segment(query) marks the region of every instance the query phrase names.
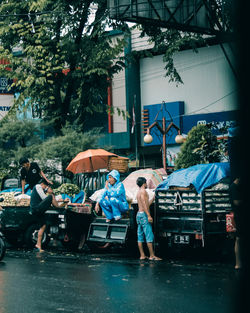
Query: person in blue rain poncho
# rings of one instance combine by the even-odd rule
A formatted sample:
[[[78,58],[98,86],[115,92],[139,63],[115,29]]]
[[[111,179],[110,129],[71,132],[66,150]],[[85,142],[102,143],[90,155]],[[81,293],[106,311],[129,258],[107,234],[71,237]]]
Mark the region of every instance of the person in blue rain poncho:
[[[127,211],[129,207],[128,203],[126,199],[125,189],[123,184],[120,180],[120,175],[117,170],[113,170],[107,175],[107,179],[104,192],[99,202],[97,202],[95,208],[96,212],[99,212],[100,206],[106,217],[106,222],[110,222],[113,219],[117,220],[121,219],[123,213]]]

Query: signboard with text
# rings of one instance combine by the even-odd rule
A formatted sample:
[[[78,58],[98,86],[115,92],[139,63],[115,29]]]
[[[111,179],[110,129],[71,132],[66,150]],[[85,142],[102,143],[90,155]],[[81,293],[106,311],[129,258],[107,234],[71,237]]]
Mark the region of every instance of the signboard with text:
[[[230,111],[218,112],[202,114],[188,115],[183,116],[183,133],[186,134],[195,126],[202,124],[204,125],[211,124],[213,132],[216,135],[221,135],[225,134],[225,129],[226,129],[232,126],[236,123],[237,123],[238,117],[238,111],[234,110],[235,111]]]

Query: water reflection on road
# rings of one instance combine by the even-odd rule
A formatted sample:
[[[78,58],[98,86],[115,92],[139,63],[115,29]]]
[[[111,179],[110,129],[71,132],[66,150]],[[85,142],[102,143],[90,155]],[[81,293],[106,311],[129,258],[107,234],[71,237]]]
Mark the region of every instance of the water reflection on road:
[[[231,313],[232,299],[234,293],[235,273],[231,264],[187,262],[180,260],[166,260],[156,263],[145,261],[141,263],[138,259],[108,255],[78,255],[50,253],[41,254],[33,252],[8,252],[3,262],[0,262],[0,313],[59,312],[85,313],[104,312],[114,313],[119,312],[147,312],[152,313],[156,312],[183,313]]]

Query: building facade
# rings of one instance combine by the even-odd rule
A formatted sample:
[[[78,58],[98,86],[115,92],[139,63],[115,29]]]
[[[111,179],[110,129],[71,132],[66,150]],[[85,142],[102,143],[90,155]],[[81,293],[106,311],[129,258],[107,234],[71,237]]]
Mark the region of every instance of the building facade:
[[[179,127],[182,133],[187,134],[190,129],[197,124],[216,123],[218,129],[231,124],[236,119],[237,111],[237,90],[235,76],[220,45],[215,43],[214,44],[198,48],[198,53],[191,50],[183,50],[174,55],[174,64],[184,83],[177,85],[169,80],[165,75],[163,56],[159,55],[151,57],[138,57],[121,72],[113,77],[111,84],[110,102],[114,108],[118,107],[129,112],[130,118],[125,119],[117,114],[113,115],[110,122],[112,131],[101,140],[102,145],[107,144],[112,146],[117,152],[125,154],[134,154],[133,157],[138,159],[139,166],[147,166],[158,167],[162,166],[161,156],[162,137],[158,129],[152,129],[153,143],[145,144],[143,140],[146,128],[156,121],[161,122],[163,115],[166,119],[166,127],[172,121]],[[151,50],[152,44],[145,38],[141,38],[139,30],[133,29],[124,54],[134,51]],[[174,140],[177,133],[174,128],[167,135],[167,162],[169,166],[174,166],[174,159],[180,148]],[[223,47],[229,57],[233,57],[230,46],[224,42]],[[136,123],[134,128],[134,118]]]

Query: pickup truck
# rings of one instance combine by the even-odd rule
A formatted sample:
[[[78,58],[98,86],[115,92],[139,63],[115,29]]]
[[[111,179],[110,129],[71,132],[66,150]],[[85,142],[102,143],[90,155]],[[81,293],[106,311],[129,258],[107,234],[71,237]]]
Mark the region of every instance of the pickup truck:
[[[6,239],[11,245],[18,246],[23,246],[24,244],[28,247],[33,247],[36,242],[39,228],[36,217],[30,214],[30,206],[17,206],[11,205],[2,207],[2,213],[0,219],[0,223],[2,226],[2,231]],[[49,209],[46,213],[46,218],[50,225],[57,225],[61,223],[59,218],[60,214],[60,211],[55,209]],[[42,241],[44,245],[48,244],[49,240],[50,240],[48,231],[45,231]],[[51,234],[51,228],[50,231]]]
[[[211,238],[218,240],[227,236],[226,227],[226,214],[230,212],[231,208],[228,189],[218,190],[206,188],[199,194],[194,190],[185,190],[176,188],[173,190],[169,189],[165,190],[163,189],[156,190],[155,204],[156,214],[156,231],[157,237],[161,242],[166,243],[170,246],[177,245],[189,245],[193,247],[202,247],[206,246]]]

